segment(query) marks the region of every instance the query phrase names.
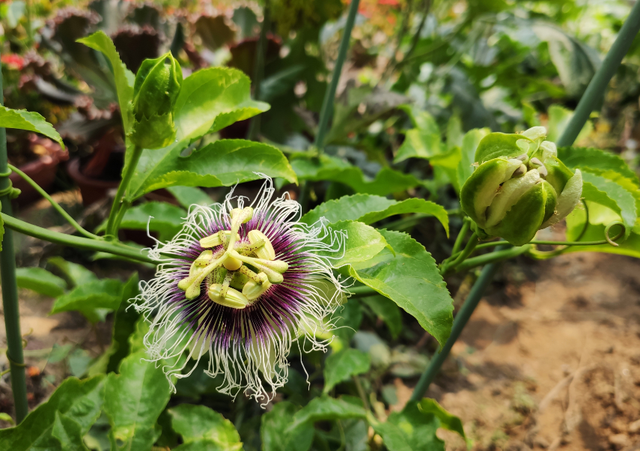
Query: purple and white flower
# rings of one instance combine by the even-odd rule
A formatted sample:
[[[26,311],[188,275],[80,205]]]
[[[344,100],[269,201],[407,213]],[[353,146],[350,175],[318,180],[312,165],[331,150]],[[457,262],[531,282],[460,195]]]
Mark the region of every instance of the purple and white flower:
[[[224,376],[219,391],[235,396],[242,390],[264,405],[272,399],[277,389],[286,383],[289,363],[287,359],[292,343],[301,343],[305,351],[324,350],[328,345],[327,334],[333,328],[332,316],[346,294],[344,283],[333,274],[330,259],[342,256],[346,235],[330,230],[323,219],[310,226],[300,222],[301,206],[286,195],[271,201],[275,190],[270,179],[266,179],[255,200],[247,207],[248,199],[230,192],[223,204],[191,207],[181,232],[168,243],[158,242],[149,255],[159,262],[155,276],[150,282],[141,282],[141,292],[133,304],[151,323],[145,342],[150,360],[161,362],[167,377],[188,378],[202,358],[209,358],[207,373],[210,377]],[[188,359],[179,358],[187,352]]]

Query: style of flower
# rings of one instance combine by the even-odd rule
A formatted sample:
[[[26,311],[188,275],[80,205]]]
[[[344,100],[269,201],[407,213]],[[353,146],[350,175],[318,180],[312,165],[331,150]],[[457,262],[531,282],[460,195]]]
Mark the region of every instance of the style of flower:
[[[270,179],[266,180],[251,206],[245,206],[247,198],[230,193],[222,204],[191,207],[181,232],[168,243],[158,242],[149,255],[159,262],[155,277],[150,282],[141,282],[141,292],[133,305],[150,320],[150,330],[144,339],[150,360],[161,362],[168,379],[188,377],[207,353],[209,360],[206,375],[224,377],[218,391],[235,396],[242,390],[264,406],[287,381],[289,363],[287,357],[294,342],[306,351],[327,349],[328,341],[320,338],[333,328],[332,316],[346,292],[342,282],[332,272],[330,259],[342,256],[346,235],[330,230],[323,219],[310,226],[298,222],[302,207],[286,195],[271,201],[275,190]],[[188,352],[188,359],[179,357]]]

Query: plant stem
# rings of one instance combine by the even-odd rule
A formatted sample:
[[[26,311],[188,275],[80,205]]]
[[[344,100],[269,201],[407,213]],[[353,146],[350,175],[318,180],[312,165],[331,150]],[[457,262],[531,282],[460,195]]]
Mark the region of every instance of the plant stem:
[[[460,231],[457,237],[452,250],[452,255],[457,253],[459,250],[470,227],[470,221],[468,218],[464,218],[462,226]]]
[[[8,349],[6,354],[10,365],[10,375],[17,425],[28,415],[28,408],[22,338],[21,333],[17,285],[15,271],[15,256],[12,230],[5,230],[2,239],[2,250],[0,254],[0,275],[2,286],[2,299]],[[8,174],[8,159],[6,143],[6,128],[0,128],[0,172]],[[2,217],[12,218],[11,192],[7,192],[1,199],[2,207]],[[8,176],[0,177],[0,189],[9,191],[11,182]],[[0,105],[3,105],[3,90],[2,75],[0,72]]]
[[[461,263],[455,268],[456,272],[462,272],[476,267],[485,265],[490,263],[494,263],[510,259],[527,252],[533,248],[528,244],[526,245],[502,250],[497,250],[493,252],[468,259]],[[498,248],[502,249],[502,247]]]
[[[143,149],[136,145],[132,150],[133,154],[124,174],[123,174],[122,179],[113,202],[109,216],[105,234],[108,238],[110,236],[117,240],[118,226],[124,214],[124,212],[119,211],[123,208],[126,208],[122,201],[125,193],[132,178],[142,153]]]
[[[261,85],[264,75],[265,56],[268,48],[267,43],[267,32],[270,26],[270,4],[269,0],[266,0],[263,12],[263,21],[256,50],[256,56],[254,72],[254,78],[253,82],[254,86],[254,94],[253,96],[255,100],[260,100],[261,90]],[[252,140],[256,140],[260,127],[260,115],[252,117],[250,125],[247,139]]]
[[[474,232],[469,239],[465,247],[454,260],[450,263],[446,261],[442,264],[440,272],[444,274],[450,270],[454,269],[464,261],[475,249],[479,241],[476,233]]]
[[[336,91],[349,45],[351,34],[357,13],[360,0],[351,0],[351,2],[339,49],[338,55],[332,75],[331,82],[325,94],[321,110],[319,123],[315,141],[315,146],[320,154],[323,150],[328,124],[333,112],[333,105]]]
[[[9,164],[7,167],[20,176],[51,204],[53,208],[57,211],[81,234],[88,238],[97,239],[102,239],[98,236],[89,232],[76,222],[74,218],[69,215],[53,198],[34,181],[26,174],[14,166]]]
[[[592,112],[603,97],[607,86],[624,58],[640,28],[640,2],[636,2],[621,29],[616,39],[596,73],[589,84],[576,108],[574,114],[561,137],[556,143],[558,147],[571,146],[575,140]]]
[[[494,263],[486,266],[482,271],[478,279],[473,286],[465,302],[455,318],[451,333],[444,346],[432,358],[415,387],[410,400],[417,403],[424,395],[435,376],[448,356],[450,351],[472,314],[480,300],[486,288],[490,283],[498,268],[498,265]]]
[[[17,232],[50,242],[100,252],[104,252],[134,260],[145,263],[157,263],[156,261],[141,254],[141,250],[119,243],[110,242],[99,240],[85,238],[53,231],[33,225],[15,218],[5,213],[0,213],[5,226]]]

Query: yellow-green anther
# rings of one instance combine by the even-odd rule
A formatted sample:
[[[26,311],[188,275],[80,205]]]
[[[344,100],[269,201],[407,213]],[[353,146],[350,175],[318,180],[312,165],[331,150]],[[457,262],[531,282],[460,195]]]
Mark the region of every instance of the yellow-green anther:
[[[264,243],[254,251],[256,255],[260,258],[268,260],[275,260],[276,255],[273,247],[269,239],[263,233],[258,230],[251,230],[248,234],[249,241],[253,244],[257,244],[261,242]]]
[[[288,263],[281,261],[270,261],[241,255],[234,251],[229,252],[235,257],[241,260],[241,261],[254,267],[260,271],[265,273],[271,283],[282,283],[284,279],[282,275],[288,268]]]
[[[210,300],[220,305],[236,309],[243,309],[252,303],[240,292],[232,288],[228,288],[225,296],[221,296],[223,286],[220,284],[214,284],[209,286],[208,295]]]
[[[193,299],[200,295],[200,287],[205,278],[221,265],[226,260],[226,254],[225,254],[197,272],[193,275],[181,280],[178,284],[178,288],[185,291],[185,297],[188,299]]]
[[[222,288],[220,294],[223,297],[225,297],[229,288],[231,282],[234,276],[234,272],[229,271],[225,276],[225,277],[222,284]]]
[[[221,245],[223,243],[222,238],[222,232],[218,232],[214,234],[206,237],[199,240],[200,245],[205,248],[209,248]]]
[[[264,272],[256,273],[250,269],[246,266],[243,265],[239,270],[238,272],[253,281],[260,284],[267,280],[268,280],[268,278]]]
[[[253,301],[257,299],[265,292],[271,287],[271,283],[268,281],[266,281],[261,284],[259,284],[253,281],[249,281],[243,288],[242,293],[249,301]]]

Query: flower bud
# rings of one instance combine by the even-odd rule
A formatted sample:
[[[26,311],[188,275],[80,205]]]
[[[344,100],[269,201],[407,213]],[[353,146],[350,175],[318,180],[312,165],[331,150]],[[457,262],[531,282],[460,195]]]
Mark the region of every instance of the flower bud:
[[[142,148],[152,149],[164,147],[170,144],[175,139],[175,128],[173,114],[173,109],[182,85],[182,69],[170,52],[158,58],[144,60],[135,77],[132,105],[133,125],[129,137],[134,144]]]
[[[539,229],[553,225],[568,215],[579,202],[582,191],[582,177],[579,170],[571,171],[557,157],[557,150],[555,144],[544,140],[546,133],[542,127],[535,127],[519,135],[500,135],[494,138],[489,135],[482,151],[476,153],[477,160],[482,160],[482,156],[497,154],[496,148],[503,155],[482,162],[461,188],[461,208],[475,223],[475,228],[480,238],[501,237],[515,245],[523,245],[531,240]],[[498,147],[495,143],[499,143],[503,147]],[[525,138],[515,139],[521,135]]]

